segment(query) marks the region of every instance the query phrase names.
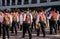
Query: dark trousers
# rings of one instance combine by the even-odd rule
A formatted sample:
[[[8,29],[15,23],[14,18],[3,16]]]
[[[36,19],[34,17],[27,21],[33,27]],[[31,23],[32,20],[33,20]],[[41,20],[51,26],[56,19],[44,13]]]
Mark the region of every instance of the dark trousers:
[[[0,21],[0,37],[1,35],[1,28],[2,30],[1,25],[2,23]]]
[[[20,25],[20,30],[22,30],[22,26],[24,25]]]
[[[45,33],[44,22],[43,21],[39,21],[40,25],[41,25],[41,29],[44,37],[45,37]],[[39,36],[40,30],[39,28],[37,31],[37,36]]]
[[[6,36],[7,33],[8,39],[9,39],[9,25],[3,24],[3,39],[6,39],[5,35]]]
[[[15,29],[15,35],[17,35],[17,26],[16,28],[17,23],[18,22],[14,21],[12,23],[12,32],[13,34]]]
[[[39,37],[40,29],[36,29],[37,33],[37,37],[38,35]]]
[[[34,26],[35,30],[36,30],[36,19],[33,19],[32,26],[32,31]]]
[[[58,19],[57,23],[58,25],[57,29],[60,30],[60,21]]]
[[[49,20],[50,26],[50,34],[52,34],[54,28],[54,32],[57,33],[57,29],[56,22],[55,20]]]
[[[17,22],[17,25],[19,29],[19,22]]]
[[[30,27],[30,23],[24,22],[23,23],[23,37],[25,37],[26,30],[27,32],[28,30],[29,38],[30,39],[31,39],[31,31],[29,27]]]
[[[36,23],[34,22],[32,22],[32,30],[34,26],[35,30],[36,28]]]

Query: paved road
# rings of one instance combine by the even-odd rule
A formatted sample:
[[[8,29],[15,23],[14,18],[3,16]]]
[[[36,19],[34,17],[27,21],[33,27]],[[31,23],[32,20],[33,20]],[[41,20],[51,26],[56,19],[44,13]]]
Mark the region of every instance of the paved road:
[[[51,35],[49,35],[49,30],[46,30],[46,37],[41,37],[43,36],[41,31],[40,33],[40,36],[38,37],[36,36],[36,32],[34,30],[32,33],[32,39],[60,39],[60,30],[56,36],[54,33]],[[22,31],[18,31],[18,35],[16,37],[15,35],[10,33],[10,39],[29,39],[29,37],[27,33],[26,32],[25,38],[21,38],[22,34]],[[0,38],[1,39],[2,39],[2,35]],[[6,36],[6,38],[7,38],[7,37]]]

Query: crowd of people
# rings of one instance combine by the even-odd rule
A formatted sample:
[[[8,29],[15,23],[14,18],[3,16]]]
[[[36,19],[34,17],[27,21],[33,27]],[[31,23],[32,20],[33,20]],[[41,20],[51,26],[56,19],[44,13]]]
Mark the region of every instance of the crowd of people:
[[[60,28],[59,28],[60,27],[60,15],[59,15],[59,11],[56,10],[55,9],[51,9],[50,11],[46,12],[42,9],[40,11],[36,11],[36,10],[30,11],[30,10],[23,10],[19,12],[18,11],[10,12],[8,10],[2,11],[0,10],[0,37],[2,35],[3,37],[1,38],[6,39],[6,34],[7,34],[8,39],[9,39],[9,36],[11,36],[9,35],[10,34],[9,31],[11,31],[11,33],[14,33],[15,30],[15,35],[19,34],[17,33],[17,29],[21,30],[22,31],[24,32],[22,33],[22,38],[24,38],[25,36],[26,31],[28,31],[29,39],[32,39],[33,36],[32,36],[32,33],[34,29],[37,32],[37,36],[39,36],[39,33],[40,33],[40,28],[41,28],[43,35],[44,38],[46,36],[46,33],[45,33],[45,28],[49,28],[50,34],[53,34],[54,33],[57,34],[57,32]],[[48,23],[49,23],[49,27],[48,27]],[[54,28],[54,31],[53,31]],[[49,20],[47,21],[47,20]],[[48,21],[50,21],[48,22]],[[3,32],[3,33],[2,33]]]

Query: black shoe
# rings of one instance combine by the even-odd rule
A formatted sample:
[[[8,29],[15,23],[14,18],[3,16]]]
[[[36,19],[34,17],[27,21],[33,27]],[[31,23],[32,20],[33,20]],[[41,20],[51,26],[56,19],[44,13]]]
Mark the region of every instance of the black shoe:
[[[1,38],[1,34],[0,36]]]
[[[20,32],[22,30],[20,27]]]
[[[13,34],[15,32],[10,32]]]
[[[37,36],[39,36],[38,34]]]
[[[31,39],[33,38],[28,38]]]
[[[45,36],[46,35],[42,36],[45,37]]]
[[[24,38],[24,36],[21,37]]]
[[[48,33],[51,34],[53,33]]]
[[[9,38],[8,37],[8,39],[9,39]]]
[[[58,33],[55,33],[56,36]]]
[[[0,34],[0,36],[1,36],[1,35]]]
[[[17,36],[17,34],[14,35]]]

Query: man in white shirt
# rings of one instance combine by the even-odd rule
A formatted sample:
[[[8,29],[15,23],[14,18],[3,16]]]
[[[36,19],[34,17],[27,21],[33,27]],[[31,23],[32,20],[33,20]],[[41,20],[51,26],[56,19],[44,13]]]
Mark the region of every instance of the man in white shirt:
[[[57,33],[57,26],[56,28],[57,24],[56,26],[57,20],[57,13],[53,10],[51,10],[50,13],[49,17],[48,15],[49,23],[50,33],[48,34],[52,34],[53,30],[53,28],[56,35]]]
[[[46,18],[44,12],[45,11],[41,11],[40,13],[39,11],[39,15],[38,13],[36,24],[40,23],[40,26],[43,34],[43,37],[45,37],[45,27],[44,27],[46,23]],[[37,36],[39,36],[40,28],[38,29],[37,30]]]
[[[19,29],[19,14],[20,13],[16,12],[17,16],[17,26]]]
[[[20,30],[22,30],[23,24],[23,16],[24,12],[22,11],[21,10],[20,17]]]
[[[33,17],[32,28],[33,31],[33,26],[36,32],[36,23],[37,15],[37,11],[34,11],[32,15]]]
[[[29,37],[29,39],[31,39],[32,38],[31,33],[31,29],[30,28],[32,27],[30,27],[32,23],[32,15],[28,12],[30,11],[28,11],[24,13],[23,24],[23,36],[22,36],[24,39],[26,31],[28,31]]]
[[[1,31],[2,27],[1,29],[3,21],[2,11],[0,11],[0,37],[1,35]]]
[[[10,18],[10,29],[12,32],[12,13],[11,11]]]
[[[60,27],[60,15],[58,10],[57,12],[57,27],[58,31]]]

